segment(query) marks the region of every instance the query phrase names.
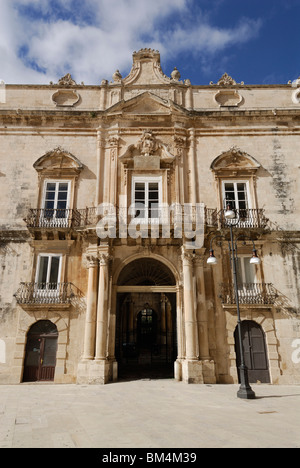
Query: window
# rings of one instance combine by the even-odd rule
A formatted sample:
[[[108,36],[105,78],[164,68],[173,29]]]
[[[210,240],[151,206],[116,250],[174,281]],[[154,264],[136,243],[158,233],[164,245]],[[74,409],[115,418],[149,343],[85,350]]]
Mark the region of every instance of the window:
[[[223,193],[224,205],[225,203],[224,209],[229,201],[231,208],[241,211],[245,215],[246,210],[250,209],[249,204],[249,193],[248,182],[238,181],[223,181]]]
[[[42,208],[43,208],[42,212],[43,224],[51,226],[56,226],[67,227],[69,216],[69,211],[70,185],[70,181],[51,181],[47,180],[49,181],[45,181],[43,201]]]
[[[251,199],[249,195],[249,181],[223,181],[222,186],[222,193],[223,197],[224,209],[229,205],[231,209],[236,210],[236,216],[239,220],[238,227],[253,227],[258,224],[258,220],[256,211],[251,209]],[[227,224],[231,223],[236,225],[236,219],[232,220],[226,220]]]
[[[162,184],[161,177],[152,178],[140,177],[133,177],[132,194],[132,200],[134,205],[135,213],[134,217],[140,222],[159,222],[160,215],[161,197],[161,191],[162,193],[161,184]]]
[[[61,273],[61,264],[62,256],[54,254],[40,254],[38,257],[36,276],[37,289],[40,290],[48,289],[49,290],[57,290],[59,286]]]
[[[254,283],[256,282],[256,270],[254,265],[250,263],[250,261],[251,257],[243,256],[238,258],[237,265],[237,276],[238,290],[242,290],[246,288],[248,290],[254,287]]]

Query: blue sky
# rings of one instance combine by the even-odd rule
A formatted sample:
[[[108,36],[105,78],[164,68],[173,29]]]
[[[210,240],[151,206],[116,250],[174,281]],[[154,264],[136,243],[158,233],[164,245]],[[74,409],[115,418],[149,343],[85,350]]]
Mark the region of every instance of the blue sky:
[[[160,50],[163,72],[169,76],[175,66],[179,69],[182,79],[190,79],[193,85],[207,85],[210,81],[217,82],[225,71],[238,82],[243,81],[247,84],[275,84],[297,79],[300,75],[300,0],[120,0],[0,0],[0,78],[7,83],[47,84],[51,81],[57,82],[60,77],[69,72],[78,83],[99,84],[103,78],[110,80],[115,70],[119,69],[124,78],[131,69],[133,51],[148,47]]]

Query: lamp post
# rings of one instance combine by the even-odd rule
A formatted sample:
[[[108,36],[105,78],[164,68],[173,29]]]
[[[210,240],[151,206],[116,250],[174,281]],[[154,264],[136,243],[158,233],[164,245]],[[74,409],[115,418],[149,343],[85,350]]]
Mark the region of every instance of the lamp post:
[[[233,227],[237,226],[239,219],[236,215],[236,212],[228,205],[224,214],[225,218],[231,221],[228,223],[230,231],[230,241],[229,245],[230,257],[232,267],[233,275],[235,297],[237,309],[237,320],[239,344],[241,363],[239,368],[240,372],[240,387],[237,393],[237,397],[244,399],[256,399],[255,393],[252,389],[249,383],[248,370],[246,365],[242,340],[242,327],[239,304],[239,300],[237,278],[237,267],[236,263],[237,259],[237,241],[239,237],[246,237],[244,236],[238,236],[234,241],[233,231]],[[224,236],[216,236],[211,240],[210,249],[210,255],[207,261],[208,264],[214,265],[218,264],[212,248],[213,239]],[[253,255],[250,261],[251,264],[259,264],[260,260],[257,256],[257,254],[253,240],[251,238],[253,245]],[[236,222],[232,221],[236,218]]]

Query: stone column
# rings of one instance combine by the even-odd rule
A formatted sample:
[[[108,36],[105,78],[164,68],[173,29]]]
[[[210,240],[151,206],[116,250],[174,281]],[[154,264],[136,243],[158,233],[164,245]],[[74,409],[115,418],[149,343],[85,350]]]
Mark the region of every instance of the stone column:
[[[111,180],[110,181],[110,185],[109,202],[115,206],[116,206],[117,202],[117,191],[118,169],[118,161],[119,141],[119,137],[118,133],[114,133],[116,134],[111,134],[108,138],[108,142],[110,150],[109,159],[110,157],[110,172],[109,170]]]
[[[198,184],[197,177],[196,164],[195,159],[196,145],[195,130],[193,129],[189,129],[190,137],[189,160],[189,191],[190,195],[189,196],[189,202],[194,206],[196,205],[197,201],[197,182]]]
[[[185,135],[178,134],[174,136],[174,141],[177,154],[176,158],[175,173],[175,197],[176,203],[181,205],[185,202],[184,189],[184,175],[183,166],[185,157],[186,139]]]
[[[108,289],[109,285],[108,264],[110,257],[107,252],[99,252],[99,281],[98,294],[97,317],[96,340],[96,351],[95,360],[106,360],[107,354],[107,335],[108,313]]]
[[[183,279],[184,307],[185,336],[186,338],[186,359],[191,360],[198,360],[197,345],[197,327],[196,314],[194,306],[194,295],[195,293],[193,285],[193,256],[192,251],[189,252],[182,248]]]
[[[97,290],[98,270],[98,261],[97,257],[90,255],[87,256],[89,273],[88,274],[88,282],[87,301],[86,318],[85,325],[84,346],[84,350],[82,360],[89,360],[94,359],[95,353],[95,345],[96,323]]]
[[[91,363],[89,377],[89,384],[105,384],[113,378],[113,363],[109,361],[107,353],[108,353],[108,344],[107,340],[108,336],[108,329],[109,315],[108,311],[109,307],[108,301],[109,293],[109,270],[108,266],[110,257],[106,246],[103,250],[100,246],[98,253],[99,263],[98,297],[97,308],[96,333],[95,358]]]
[[[174,364],[174,376],[176,380],[181,381],[182,379],[182,364],[184,360],[185,347],[184,344],[185,341],[184,336],[184,328],[183,323],[184,319],[183,314],[183,286],[181,285],[177,285],[176,296],[176,319],[177,327],[176,325],[177,331],[177,358]]]
[[[182,378],[187,383],[203,383],[202,368],[202,364],[199,360],[198,343],[198,339],[197,320],[195,306],[195,289],[193,283],[193,254],[191,250],[187,251],[183,246],[182,251],[183,279],[184,305],[185,340],[186,347],[185,360],[182,365]]]
[[[214,361],[210,357],[209,346],[208,323],[208,311],[206,303],[205,286],[204,271],[205,249],[201,249],[200,253],[196,254],[194,259],[195,267],[196,291],[196,311],[198,326],[199,348],[200,360],[202,361],[203,375],[204,383],[208,383],[212,384],[216,382]]]
[[[97,181],[95,199],[95,205],[97,206],[101,203],[103,202],[103,192],[102,188],[104,185],[104,171],[105,167],[104,163],[105,153],[104,132],[100,125],[100,127],[97,130]]]

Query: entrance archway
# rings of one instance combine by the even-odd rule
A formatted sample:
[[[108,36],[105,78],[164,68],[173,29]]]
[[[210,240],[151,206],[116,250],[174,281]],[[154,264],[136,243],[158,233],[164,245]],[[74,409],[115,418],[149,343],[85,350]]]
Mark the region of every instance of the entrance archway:
[[[23,378],[23,382],[46,381],[53,381],[55,372],[58,335],[57,326],[48,320],[41,320],[32,325],[28,333],[26,346]]]
[[[172,272],[163,264],[154,258],[144,258],[133,261],[124,267],[119,276],[118,281],[116,329],[116,346],[115,353],[118,364],[119,378],[128,378],[132,379],[145,378],[174,378],[174,362],[177,356],[176,309],[176,282]]]
[[[262,383],[270,383],[270,377],[267,352],[265,335],[260,325],[253,321],[246,320],[242,322],[242,339],[245,358],[245,364],[248,369],[249,383],[255,383],[259,381]],[[241,363],[240,352],[238,344],[238,330],[237,327],[234,334],[235,342],[236,358],[238,373],[239,375],[239,368]]]

